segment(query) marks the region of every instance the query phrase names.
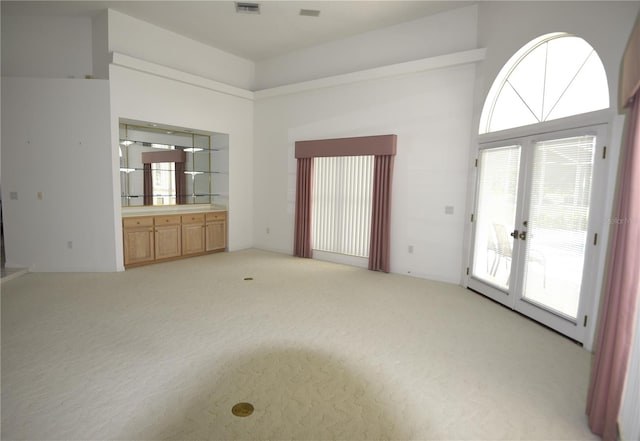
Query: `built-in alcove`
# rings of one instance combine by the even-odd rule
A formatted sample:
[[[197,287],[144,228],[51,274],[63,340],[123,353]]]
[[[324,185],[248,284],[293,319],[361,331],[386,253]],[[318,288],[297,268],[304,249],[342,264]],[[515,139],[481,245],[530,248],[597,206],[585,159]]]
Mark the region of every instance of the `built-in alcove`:
[[[183,205],[192,204],[206,204],[228,206],[229,158],[229,134],[210,132],[195,129],[179,128],[147,122],[121,120],[119,130],[120,175],[121,187],[121,203],[122,207]]]

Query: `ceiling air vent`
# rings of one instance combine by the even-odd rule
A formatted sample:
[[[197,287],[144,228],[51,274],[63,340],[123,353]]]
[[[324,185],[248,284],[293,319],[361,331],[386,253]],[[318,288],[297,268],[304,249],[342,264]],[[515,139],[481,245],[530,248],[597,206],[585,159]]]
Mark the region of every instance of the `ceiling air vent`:
[[[236,7],[236,13],[255,14],[260,14],[260,7],[259,3],[243,2],[237,2],[235,3]]]
[[[299,14],[300,16],[304,16],[317,17],[320,15],[320,10],[304,9],[300,9]]]

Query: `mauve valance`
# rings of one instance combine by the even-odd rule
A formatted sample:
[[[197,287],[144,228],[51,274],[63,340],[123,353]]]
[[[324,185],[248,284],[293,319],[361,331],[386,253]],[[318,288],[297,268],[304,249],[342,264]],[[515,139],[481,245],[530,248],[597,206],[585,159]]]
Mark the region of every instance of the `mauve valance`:
[[[621,85],[621,91],[622,107],[630,106],[633,96],[637,94],[640,88],[640,16],[639,16],[632,31],[623,59]]]
[[[150,163],[177,162],[185,162],[186,158],[186,153],[182,150],[166,150],[168,151],[154,152],[144,152],[141,154],[142,162],[147,164]]]
[[[371,136],[343,138],[303,141],[296,141],[295,146],[295,158],[302,158],[325,157],[350,156],[359,156],[372,155],[376,156],[395,155],[396,151],[397,135],[379,135],[377,136]]]

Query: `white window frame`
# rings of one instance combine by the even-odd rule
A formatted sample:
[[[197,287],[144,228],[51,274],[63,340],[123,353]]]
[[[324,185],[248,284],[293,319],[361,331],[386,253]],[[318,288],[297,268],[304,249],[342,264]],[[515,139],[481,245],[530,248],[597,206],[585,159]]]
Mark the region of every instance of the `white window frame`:
[[[558,32],[543,35],[529,42],[519,49],[504,65],[498,73],[491,86],[485,98],[481,112],[478,132],[481,136],[486,134],[504,132],[500,131],[493,132],[487,131],[493,116],[493,111],[504,86],[509,79],[512,73],[529,54],[541,45],[554,39],[566,37],[571,37],[582,38],[575,35],[563,32]],[[611,99],[608,86],[608,78],[605,78],[605,84],[608,96],[608,107],[604,109],[573,115],[568,118],[580,115],[587,115],[608,110],[611,105]],[[561,120],[566,118],[560,118],[558,119],[547,120],[533,124],[535,126],[549,122]],[[602,60],[596,50],[585,40],[585,43],[591,46],[601,64],[603,64]]]

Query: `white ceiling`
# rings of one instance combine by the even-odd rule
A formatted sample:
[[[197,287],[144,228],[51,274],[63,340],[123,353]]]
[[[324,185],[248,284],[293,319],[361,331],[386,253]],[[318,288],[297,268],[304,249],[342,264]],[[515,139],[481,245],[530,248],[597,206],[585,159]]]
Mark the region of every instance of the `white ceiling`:
[[[261,7],[261,15],[236,14],[234,1],[2,1],[2,15],[77,16],[91,16],[106,8],[110,8],[233,54],[255,61],[274,57],[289,52],[431,15],[475,3],[470,1],[404,1],[400,0],[374,1],[291,1],[257,0]],[[321,10],[320,17],[299,16],[300,8]]]

